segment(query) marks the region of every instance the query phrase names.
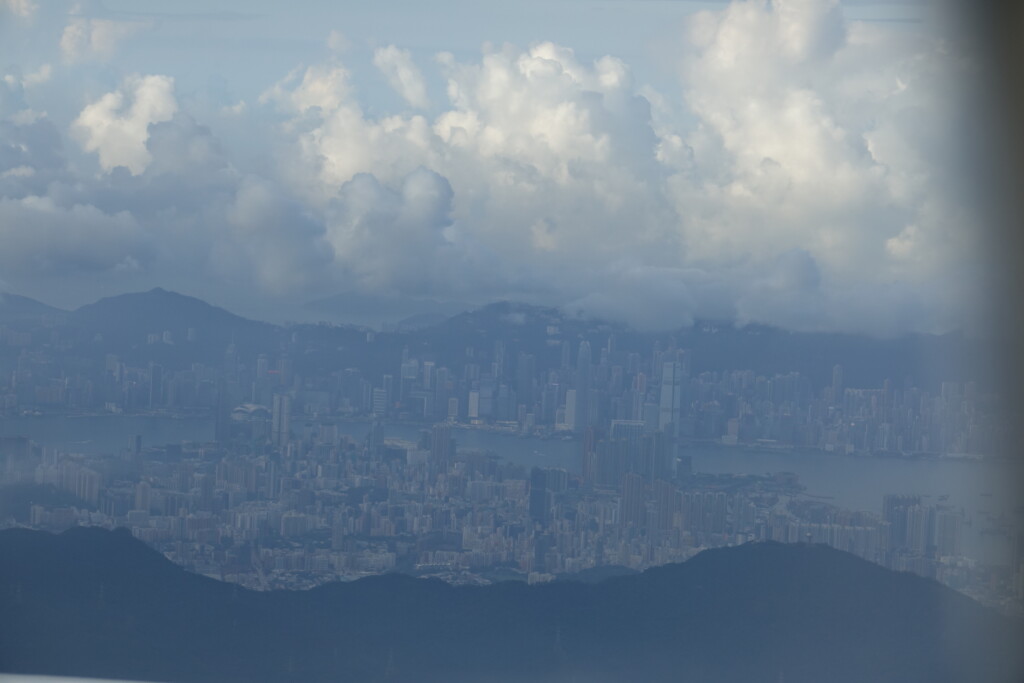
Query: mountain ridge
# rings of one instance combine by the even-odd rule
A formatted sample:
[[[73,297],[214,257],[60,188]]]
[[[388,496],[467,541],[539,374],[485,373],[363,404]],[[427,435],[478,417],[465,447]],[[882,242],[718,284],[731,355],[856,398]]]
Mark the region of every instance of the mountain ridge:
[[[219,363],[230,343],[241,353],[264,353],[287,347],[296,335],[315,341],[316,349],[300,360],[302,372],[316,372],[326,366],[341,367],[364,364],[375,373],[389,373],[388,362],[405,347],[444,366],[457,367],[466,360],[463,351],[469,346],[487,349],[500,340],[508,347],[534,356],[542,366],[556,367],[564,360],[562,344],[569,343],[570,363],[574,362],[577,345],[584,339],[603,347],[612,335],[619,347],[647,352],[657,340],[691,351],[693,373],[745,369],[767,376],[797,371],[811,379],[815,388],[831,383],[833,366],[842,364],[849,386],[880,387],[887,378],[898,387],[909,377],[920,385],[937,386],[939,381],[978,380],[982,386],[990,382],[994,368],[983,365],[967,369],[966,360],[984,358],[978,342],[956,332],[941,336],[917,334],[888,340],[846,333],[796,332],[758,324],[739,326],[730,322],[696,321],[692,327],[661,333],[640,332],[612,322],[574,318],[559,309],[502,301],[451,316],[433,325],[375,333],[351,327],[298,324],[287,328],[239,316],[194,297],[158,289],[108,297],[61,315],[61,320],[80,329],[82,340],[101,340],[111,350],[135,361],[182,365],[194,360]]]
[[[161,326],[184,327],[189,322],[199,324],[211,322],[224,323],[270,325],[270,324],[241,317],[223,308],[215,306],[199,298],[157,287],[144,292],[131,292],[102,298],[92,303],[81,306],[71,312],[72,320],[91,324],[121,322],[126,312],[140,314],[134,322],[145,323],[152,331],[162,331]]]
[[[8,292],[0,292],[0,323],[8,323],[26,321],[52,319],[60,319],[68,315],[68,311],[51,306],[35,299]]]
[[[184,681],[310,681],[573,680],[696,680],[719,683],[794,681],[890,681],[894,682],[1015,681],[1020,669],[1015,647],[1022,626],[933,581],[889,570],[825,546],[756,543],[704,551],[689,561],[596,582],[562,581],[530,586],[514,581],[485,586],[452,586],[436,580],[388,574],[301,591],[255,592],[184,571],[122,530],[76,529],[57,535],[21,530],[0,531],[0,643],[0,671]]]
[[[13,307],[27,307],[48,312],[67,315],[79,320],[94,320],[102,315],[106,317],[113,311],[122,312],[121,306],[147,306],[172,302],[187,303],[197,310],[218,314],[238,322],[275,327],[285,327],[259,319],[241,316],[223,307],[214,305],[201,298],[154,286],[150,290],[126,292],[101,298],[72,309],[62,309],[16,293],[0,291],[0,311]],[[424,313],[411,314],[395,323],[397,334],[423,329],[420,320],[433,322],[431,327],[466,318],[484,317],[496,313],[500,316],[531,315],[561,322],[602,327],[612,330],[631,330],[628,325],[596,317],[579,317],[559,308],[509,300],[496,300],[487,304],[467,308],[454,314]],[[647,335],[683,333],[713,333],[732,330],[754,335],[773,333],[827,337],[853,337],[878,340],[918,338],[936,339],[959,338],[965,334],[962,330],[954,330],[944,333],[913,332],[893,337],[881,337],[846,331],[793,330],[768,324],[754,322],[742,323],[726,319],[699,318],[694,320],[692,325],[640,333]],[[298,323],[290,326],[305,327],[312,323]]]

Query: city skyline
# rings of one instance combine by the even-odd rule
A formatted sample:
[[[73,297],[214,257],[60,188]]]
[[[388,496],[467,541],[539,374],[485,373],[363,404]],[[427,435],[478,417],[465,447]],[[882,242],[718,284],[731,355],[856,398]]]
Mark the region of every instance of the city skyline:
[[[12,502],[0,525],[60,530],[73,526],[124,527],[188,569],[257,589],[297,588],[395,570],[475,585],[516,578],[535,584],[559,575],[617,566],[637,570],[684,560],[707,548],[765,540],[825,543],[890,568],[930,576],[1008,612],[1020,612],[1024,585],[1018,505],[995,475],[1009,446],[998,419],[1005,403],[992,386],[941,364],[909,364],[900,359],[940,354],[937,348],[902,346],[898,339],[867,350],[868,339],[721,328],[652,334],[519,305],[492,305],[419,330],[383,332],[322,324],[275,327],[241,318],[179,294],[156,290],[104,300],[71,314],[28,308],[0,320],[0,358],[8,371],[0,381],[0,482]],[[780,356],[780,342],[798,352]]]
[[[190,681],[677,681],[797,683],[1016,681],[1024,666],[1017,640],[1024,629],[1024,376],[1020,188],[1024,5],[954,0],[532,0],[518,2],[273,0],[0,0],[0,614],[0,683],[28,674]]]

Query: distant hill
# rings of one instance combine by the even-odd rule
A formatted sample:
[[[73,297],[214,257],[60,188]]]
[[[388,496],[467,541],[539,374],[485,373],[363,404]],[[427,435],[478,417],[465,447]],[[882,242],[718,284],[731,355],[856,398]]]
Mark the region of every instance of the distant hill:
[[[110,330],[114,334],[141,334],[169,332],[183,341],[189,327],[200,330],[222,327],[246,328],[267,325],[242,318],[223,309],[211,305],[200,299],[157,288],[144,292],[130,293],[104,298],[92,304],[85,305],[72,312],[71,319],[74,323]]]
[[[379,328],[383,325],[390,324],[400,327],[407,319],[422,316],[429,316],[436,321],[458,313],[466,309],[466,305],[454,302],[390,294],[366,292],[349,292],[307,302],[302,309],[317,317],[350,324]]]
[[[179,346],[187,344],[190,329],[194,331],[193,352],[223,354],[229,343],[256,348],[260,345],[272,346],[275,326],[241,317],[199,299],[158,288],[145,292],[131,293],[105,298],[77,309],[69,314],[68,319],[70,323],[101,336],[105,344],[113,349],[123,349],[147,344],[149,334],[161,335],[169,331],[172,343]]]
[[[621,565],[607,565],[586,569],[578,572],[556,576],[556,580],[561,581],[574,581],[591,584],[599,583],[606,580],[623,576],[631,576],[637,574],[637,570],[632,569]]]
[[[420,313],[408,317],[401,320],[394,324],[394,330],[400,332],[411,332],[435,326],[444,322],[448,317],[439,313]]]
[[[5,292],[0,292],[0,324],[21,321],[61,320],[67,312],[30,298]]]
[[[842,365],[846,387],[879,387],[889,378],[894,388],[902,388],[908,377],[917,386],[934,388],[942,381],[987,380],[981,367],[967,367],[966,363],[981,356],[980,344],[958,333],[943,335],[911,335],[884,340],[855,334],[794,332],[757,324],[738,326],[730,322],[702,320],[690,327],[662,333],[642,333],[614,323],[571,317],[556,309],[509,302],[500,302],[458,314],[436,325],[410,333],[411,346],[430,348],[445,362],[456,362],[455,354],[461,353],[468,343],[489,350],[500,339],[508,349],[519,349],[557,366],[561,358],[561,339],[570,342],[570,365],[574,365],[580,340],[589,340],[595,364],[610,335],[615,337],[616,348],[633,350],[648,356],[656,340],[673,341],[676,347],[691,351],[691,373],[747,369],[769,376],[797,371],[811,379],[814,392],[831,383],[834,365]]]
[[[967,368],[967,362],[977,358],[976,343],[960,334],[934,335],[917,334],[887,339],[840,333],[794,332],[761,325],[736,326],[730,323],[702,321],[676,335],[678,346],[692,350],[694,372],[747,368],[768,376],[796,371],[810,378],[815,391],[831,383],[832,369],[837,364],[842,366],[845,386],[859,388],[880,388],[885,379],[891,380],[893,388],[902,388],[907,378],[916,386],[936,388],[940,381],[986,380],[980,367]]]
[[[763,543],[705,551],[690,561],[595,583],[561,582],[532,586],[513,581],[485,587],[453,587],[440,581],[386,575],[299,592],[256,593],[184,571],[123,531],[76,528],[59,535],[16,529],[0,531],[0,671],[185,682],[284,681],[600,681],[698,681],[704,683],[863,683],[1020,682],[1020,625],[931,580],[890,571],[828,547]]]
[[[880,387],[886,378],[898,389],[906,383],[934,390],[940,381],[978,380],[982,387],[989,385],[993,368],[974,362],[987,356],[982,343],[959,334],[906,336],[887,340],[852,334],[791,332],[762,325],[738,326],[730,322],[698,321],[689,328],[660,333],[641,333],[618,324],[569,316],[560,310],[511,302],[499,302],[446,317],[429,301],[422,310],[416,301],[404,301],[410,315],[368,345],[365,330],[350,326],[300,325],[287,329],[241,317],[190,296],[157,288],[146,292],[117,295],[65,312],[27,298],[9,294],[0,294],[0,324],[19,320],[23,326],[52,320],[77,329],[83,342],[93,343],[96,352],[116,352],[129,360],[184,365],[194,361],[217,362],[232,342],[240,353],[275,353],[288,343],[289,333],[313,345],[297,362],[296,369],[310,375],[326,368],[359,367],[372,377],[395,372],[395,357],[407,347],[413,356],[433,359],[438,365],[458,368],[467,362],[468,347],[489,355],[499,340],[506,350],[506,369],[513,371],[520,352],[535,355],[537,367],[558,367],[562,360],[562,344],[568,344],[570,366],[574,366],[580,340],[590,341],[595,364],[611,335],[620,354],[609,359],[612,364],[624,364],[626,350],[649,357],[656,341],[691,351],[691,373],[747,369],[768,376],[796,371],[809,378],[813,392],[831,383],[833,366],[842,364],[845,386],[863,388]],[[348,295],[346,305],[371,313],[376,299],[391,307],[394,300],[380,297],[361,300]],[[149,344],[149,335],[161,335],[169,331],[172,344]],[[189,330],[194,330],[194,341],[188,341]]]

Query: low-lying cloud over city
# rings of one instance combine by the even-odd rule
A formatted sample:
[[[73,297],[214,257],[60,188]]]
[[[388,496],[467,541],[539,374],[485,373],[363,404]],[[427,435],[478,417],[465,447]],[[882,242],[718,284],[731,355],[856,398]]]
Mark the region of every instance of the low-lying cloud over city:
[[[451,17],[452,51],[390,36],[384,18],[371,38],[351,32],[344,7],[310,6],[323,28],[321,45],[281,41],[229,53],[227,48],[264,40],[268,20],[261,6],[239,5],[237,13],[202,14],[183,4],[145,15],[98,3],[4,1],[0,12],[0,288],[70,308],[106,295],[161,286],[201,296],[249,315],[271,317],[330,296],[410,297],[471,307],[503,298],[541,304],[657,330],[709,317],[761,322],[799,330],[839,330],[888,335],[914,331],[941,332],[977,323],[970,315],[982,295],[980,221],[963,151],[971,146],[961,85],[973,67],[937,17],[918,22],[874,21],[840,3],[815,0],[686,5],[645,45],[624,56],[524,35],[520,44],[500,43],[501,35],[469,35],[479,50],[467,51],[459,17]],[[615,2],[602,20],[614,31]]]

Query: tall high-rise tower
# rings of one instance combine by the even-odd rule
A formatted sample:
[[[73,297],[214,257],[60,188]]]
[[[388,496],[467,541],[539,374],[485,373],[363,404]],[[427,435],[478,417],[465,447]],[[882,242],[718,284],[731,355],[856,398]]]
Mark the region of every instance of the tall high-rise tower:
[[[273,398],[272,422],[271,439],[274,445],[280,448],[286,447],[288,443],[290,430],[291,400],[290,395],[277,393]]]
[[[683,368],[681,363],[677,361],[663,362],[661,384],[661,396],[659,408],[659,417],[658,428],[664,431],[670,429],[672,437],[676,435],[681,415],[682,401]]]
[[[834,366],[832,376],[832,394],[833,404],[838,405],[842,404],[844,391],[843,376],[843,369],[841,365],[838,364]]]
[[[451,426],[447,423],[436,423],[432,429],[430,447],[431,445],[431,463],[435,466],[442,472],[447,472],[449,465],[454,458],[455,450],[455,442],[452,438],[451,433]]]
[[[589,342],[581,341],[579,349],[576,370],[576,405],[574,430],[581,433],[592,424],[590,400],[591,386],[591,351]]]

